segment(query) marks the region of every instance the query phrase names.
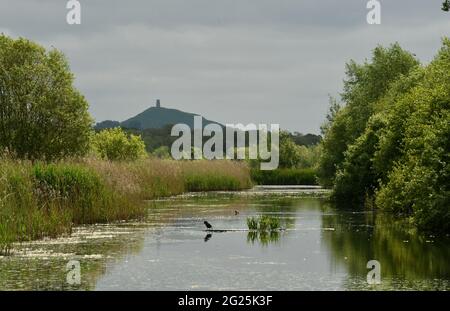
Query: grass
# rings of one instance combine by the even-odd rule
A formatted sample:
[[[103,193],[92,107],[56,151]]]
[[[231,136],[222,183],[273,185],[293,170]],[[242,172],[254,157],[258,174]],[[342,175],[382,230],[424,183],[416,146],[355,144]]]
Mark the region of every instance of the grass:
[[[69,234],[74,225],[83,224],[101,223],[139,218],[145,215],[147,206],[145,200],[179,194],[188,191],[234,190],[239,190],[251,187],[250,174],[246,164],[228,161],[179,161],[148,159],[132,162],[112,162],[95,159],[84,159],[53,163],[36,163],[0,158],[0,254],[8,254],[14,242],[32,240]]]
[[[11,243],[21,240],[37,239],[46,236],[54,236],[68,232],[68,226],[70,222],[70,216],[68,211],[60,208],[51,201],[44,205],[40,206],[30,164],[26,162],[19,162],[3,161],[0,165],[0,252],[4,254],[8,254]]]
[[[251,176],[255,183],[262,185],[317,185],[316,173],[314,169],[304,169],[286,168],[269,171],[264,171],[257,169],[251,169]]]

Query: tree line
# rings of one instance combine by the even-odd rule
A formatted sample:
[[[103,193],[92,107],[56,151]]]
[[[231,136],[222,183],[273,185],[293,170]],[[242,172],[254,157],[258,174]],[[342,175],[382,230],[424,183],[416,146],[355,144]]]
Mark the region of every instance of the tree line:
[[[322,130],[324,136],[318,171],[321,184],[332,188],[334,201],[357,206],[367,205],[390,211],[408,218],[421,229],[448,232],[450,228],[450,58],[450,40],[444,37],[441,49],[430,64],[422,65],[413,54],[402,49],[398,43],[386,48],[379,46],[373,50],[372,59],[361,64],[351,61],[346,66],[346,77],[340,100],[331,99],[330,110]]]

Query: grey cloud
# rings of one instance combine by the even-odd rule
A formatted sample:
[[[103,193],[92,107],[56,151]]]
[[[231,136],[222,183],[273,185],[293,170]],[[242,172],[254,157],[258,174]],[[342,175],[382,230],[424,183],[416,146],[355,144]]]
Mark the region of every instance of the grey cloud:
[[[194,0],[120,1],[82,0],[82,26],[68,26],[65,22],[65,1],[38,0],[24,1],[2,0],[0,4],[0,30],[15,36],[24,36],[48,46],[53,45],[66,54],[77,77],[76,84],[90,102],[92,113],[97,120],[110,119],[124,120],[153,104],[155,98],[161,98],[163,105],[203,114],[208,118],[225,123],[278,122],[285,128],[307,132],[317,132],[327,110],[328,94],[337,95],[342,85],[345,62],[351,59],[362,61],[378,43],[387,44],[398,41],[425,61],[429,61],[440,45],[440,37],[450,35],[450,15],[439,11],[440,1],[383,0],[382,26],[370,26],[365,23],[366,0],[325,0],[321,1],[279,0]]]

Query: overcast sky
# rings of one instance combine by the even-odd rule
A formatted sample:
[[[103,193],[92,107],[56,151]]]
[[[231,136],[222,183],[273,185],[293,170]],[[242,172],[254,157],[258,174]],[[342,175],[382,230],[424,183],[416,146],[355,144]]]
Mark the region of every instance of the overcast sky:
[[[0,0],[0,31],[14,37],[23,36],[49,47],[53,46],[66,53],[76,77],[76,85],[89,101],[91,114],[98,121],[109,119],[122,121],[153,105],[159,97],[163,106],[201,114],[209,119],[225,123],[279,123],[282,128],[294,131],[318,133],[328,107],[328,95],[338,95],[342,87],[346,62],[351,59],[362,62],[377,44],[389,44],[397,41],[405,48],[415,53],[424,62],[428,62],[440,47],[441,37],[450,35],[450,14],[440,10],[442,0],[382,0],[382,25],[368,25],[366,21],[366,0],[90,0],[80,0],[82,7],[82,24],[69,26],[66,22],[66,0]]]

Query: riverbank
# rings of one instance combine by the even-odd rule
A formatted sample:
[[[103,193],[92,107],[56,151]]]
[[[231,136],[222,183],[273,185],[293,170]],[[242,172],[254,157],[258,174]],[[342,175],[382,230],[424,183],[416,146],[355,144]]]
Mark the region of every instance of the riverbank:
[[[179,161],[148,159],[132,162],[113,162],[94,159],[84,159],[46,164],[0,158],[0,253],[7,254],[13,242],[34,240],[46,237],[55,237],[70,233],[74,225],[100,223],[134,219],[144,217],[146,210],[145,200],[169,196],[191,191],[241,190],[250,188],[252,184],[248,167],[243,163],[228,161]]]

